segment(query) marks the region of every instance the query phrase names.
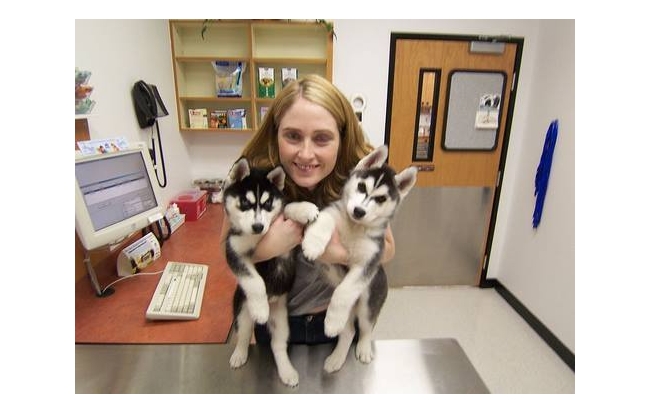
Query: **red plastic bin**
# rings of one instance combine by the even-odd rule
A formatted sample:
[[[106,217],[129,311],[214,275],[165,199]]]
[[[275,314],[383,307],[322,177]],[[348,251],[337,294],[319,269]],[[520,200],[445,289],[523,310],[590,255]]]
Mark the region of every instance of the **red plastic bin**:
[[[176,203],[181,213],[185,215],[185,221],[196,221],[205,213],[207,205],[207,191],[203,190],[188,190],[180,193],[170,200],[170,203]]]

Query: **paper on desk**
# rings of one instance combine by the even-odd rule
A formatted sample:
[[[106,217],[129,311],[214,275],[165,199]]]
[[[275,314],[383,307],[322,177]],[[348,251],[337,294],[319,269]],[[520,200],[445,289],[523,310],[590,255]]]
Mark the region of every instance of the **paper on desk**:
[[[128,276],[136,273],[138,269],[142,270],[155,260],[159,258],[161,254],[161,250],[159,242],[153,233],[149,232],[144,236],[130,245],[124,248],[120,253],[117,264],[118,273],[119,277]]]

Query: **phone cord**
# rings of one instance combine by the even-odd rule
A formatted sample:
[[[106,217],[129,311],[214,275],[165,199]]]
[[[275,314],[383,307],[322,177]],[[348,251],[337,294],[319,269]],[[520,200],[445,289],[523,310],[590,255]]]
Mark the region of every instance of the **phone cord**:
[[[154,164],[156,176],[160,187],[166,187],[167,181],[165,164],[163,151],[160,132],[158,122],[156,118],[155,122],[156,130],[158,138],[158,144],[160,153],[160,157],[162,165],[163,182],[161,183],[160,177],[158,174],[158,169],[156,165],[155,158],[155,143],[153,135],[153,127],[152,129],[152,133],[151,137],[152,141],[152,147],[154,147]]]

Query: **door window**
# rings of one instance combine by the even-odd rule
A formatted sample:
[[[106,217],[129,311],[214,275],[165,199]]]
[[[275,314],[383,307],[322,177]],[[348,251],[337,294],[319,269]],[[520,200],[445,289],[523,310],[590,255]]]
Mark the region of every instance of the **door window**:
[[[433,157],[436,117],[438,104],[440,69],[429,69],[421,68],[419,76],[419,82],[416,115],[412,161],[432,161]]]

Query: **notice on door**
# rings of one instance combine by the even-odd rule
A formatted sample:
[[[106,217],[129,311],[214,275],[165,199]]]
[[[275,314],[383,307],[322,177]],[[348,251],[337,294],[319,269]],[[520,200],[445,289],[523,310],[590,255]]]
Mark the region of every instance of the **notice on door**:
[[[500,94],[483,94],[479,100],[479,106],[476,114],[475,123],[475,128],[480,129],[497,129],[498,127],[501,96]]]

